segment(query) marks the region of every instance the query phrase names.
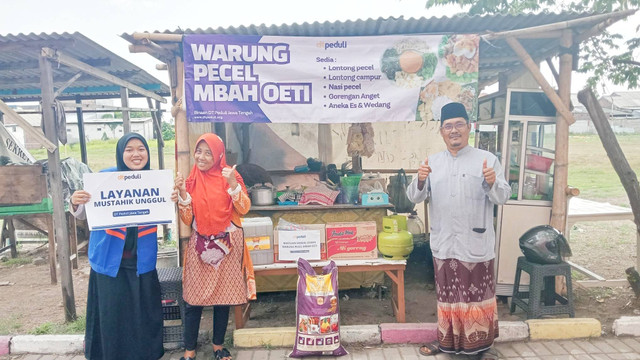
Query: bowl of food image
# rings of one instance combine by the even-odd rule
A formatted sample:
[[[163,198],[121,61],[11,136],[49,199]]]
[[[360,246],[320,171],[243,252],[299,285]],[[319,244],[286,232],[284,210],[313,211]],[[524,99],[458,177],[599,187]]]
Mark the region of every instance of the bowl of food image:
[[[415,88],[421,86],[424,82],[433,77],[438,63],[438,59],[435,53],[435,49],[431,50],[427,44],[422,40],[414,38],[408,38],[398,42],[391,48],[385,50],[381,59],[381,70],[388,79],[395,82],[397,86],[408,88]]]
[[[442,79],[433,80],[421,88],[419,95],[416,114],[416,120],[421,121],[440,120],[440,109],[449,102],[461,102],[465,107],[470,119],[474,119],[477,106],[476,101],[477,83],[461,84],[450,80]]]
[[[443,37],[438,51],[446,66],[446,75],[448,79],[461,83],[469,83],[477,80],[477,75],[479,63],[479,37],[476,35],[452,35]]]

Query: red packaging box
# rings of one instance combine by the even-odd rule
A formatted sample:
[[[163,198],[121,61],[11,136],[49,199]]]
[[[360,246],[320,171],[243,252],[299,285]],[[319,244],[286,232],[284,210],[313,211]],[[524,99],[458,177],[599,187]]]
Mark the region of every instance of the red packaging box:
[[[363,222],[341,223],[326,223],[327,258],[331,259],[373,259],[378,258],[377,241],[377,229],[375,221],[367,221]]]

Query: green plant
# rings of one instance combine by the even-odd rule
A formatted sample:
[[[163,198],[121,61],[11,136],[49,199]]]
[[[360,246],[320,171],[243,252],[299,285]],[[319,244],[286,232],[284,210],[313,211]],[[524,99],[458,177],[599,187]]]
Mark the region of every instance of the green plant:
[[[46,322],[33,329],[30,333],[33,335],[43,335],[50,334],[54,333],[55,324],[51,322]]]
[[[16,258],[12,258],[3,263],[7,266],[15,266],[20,265],[29,264],[33,261],[31,257],[18,257]]]
[[[67,323],[62,323],[46,322],[38,326],[29,332],[33,335],[58,334],[79,334],[84,333],[86,324],[86,319],[84,315],[78,317],[75,321]]]
[[[8,335],[17,333],[21,330],[23,326],[20,320],[14,315],[10,315],[8,318],[0,319],[0,335]]]
[[[162,122],[162,127],[161,132],[162,130],[162,136],[163,140],[174,140],[175,138],[175,127],[169,123],[167,122]]]
[[[83,315],[81,316],[80,316],[74,321],[66,324],[66,329],[65,333],[75,334],[78,333],[84,333],[85,331],[86,323],[86,319],[84,315]]]

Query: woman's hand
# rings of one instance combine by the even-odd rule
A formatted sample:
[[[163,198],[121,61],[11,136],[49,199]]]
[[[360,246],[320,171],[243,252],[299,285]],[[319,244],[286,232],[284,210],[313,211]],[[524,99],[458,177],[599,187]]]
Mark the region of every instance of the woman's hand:
[[[172,201],[177,202],[178,200],[178,193],[182,199],[186,199],[186,189],[184,177],[182,176],[180,172],[177,172],[176,177],[174,181],[174,190],[171,197]]]
[[[70,199],[70,201],[74,211],[76,211],[79,205],[84,204],[85,204],[90,201],[91,196],[87,191],[83,190],[76,190],[72,195]]]
[[[237,186],[238,185],[235,174],[236,165],[232,166],[234,167],[225,167],[222,171],[222,175],[227,181],[229,185],[231,190],[234,190]]]
[[[85,204],[90,201],[91,196],[87,191],[83,190],[76,190],[72,195],[70,200],[72,205],[77,206],[83,204]]]

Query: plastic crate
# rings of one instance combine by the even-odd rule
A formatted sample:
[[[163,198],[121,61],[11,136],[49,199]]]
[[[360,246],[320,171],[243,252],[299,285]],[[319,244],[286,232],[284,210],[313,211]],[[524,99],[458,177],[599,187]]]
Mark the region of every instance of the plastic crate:
[[[183,324],[185,304],[182,295],[182,268],[176,267],[170,268],[159,268],[157,269],[161,290],[161,298],[163,301],[162,312],[163,310],[163,321],[180,320]],[[165,324],[163,328],[163,343],[183,343],[183,325],[168,325]]]
[[[182,319],[182,318],[179,305],[174,305],[176,306],[164,306],[162,307],[163,315],[163,320],[173,320]]]
[[[163,343],[182,343],[183,341],[183,326],[165,326],[163,329]]]

